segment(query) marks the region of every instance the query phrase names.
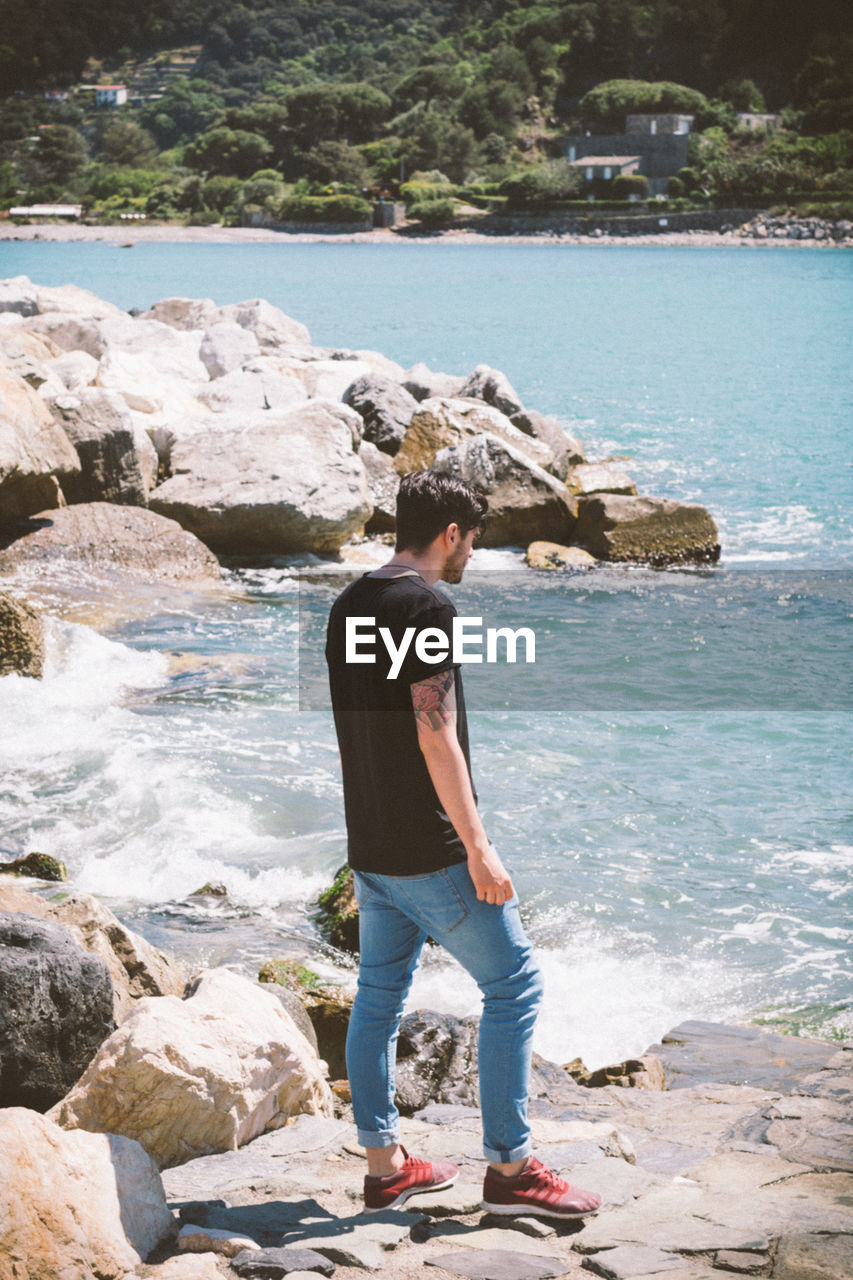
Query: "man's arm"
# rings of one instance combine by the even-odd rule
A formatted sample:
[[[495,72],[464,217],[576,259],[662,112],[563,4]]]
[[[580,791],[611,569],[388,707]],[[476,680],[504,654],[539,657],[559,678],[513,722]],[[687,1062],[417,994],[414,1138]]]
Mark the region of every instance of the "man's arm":
[[[511,879],[488,840],[477,810],[465,759],[456,734],[456,708],[453,670],[451,669],[410,685],[419,744],[438,797],[466,849],[468,869],[480,900],[501,906],[513,897],[514,891]]]

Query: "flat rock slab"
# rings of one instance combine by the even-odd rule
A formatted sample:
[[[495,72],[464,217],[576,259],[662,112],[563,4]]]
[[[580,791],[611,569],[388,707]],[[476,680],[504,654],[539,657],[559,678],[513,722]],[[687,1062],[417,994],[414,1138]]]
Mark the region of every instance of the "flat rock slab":
[[[442,1192],[420,1194],[412,1203],[421,1212],[429,1216],[438,1218],[456,1216],[465,1216],[479,1211],[483,1194],[482,1182],[458,1183]]]
[[[334,1275],[335,1267],[333,1262],[317,1252],[303,1248],[278,1248],[259,1251],[247,1251],[234,1257],[231,1263],[232,1270],[238,1275],[249,1280],[277,1280],[282,1277],[299,1273],[318,1274],[328,1277]]]
[[[853,1234],[842,1234],[831,1236],[812,1234],[784,1237],[780,1243],[773,1274],[775,1280],[842,1280],[853,1275]]]
[[[395,1211],[380,1214],[347,1218],[336,1218],[329,1222],[305,1222],[299,1234],[289,1236],[285,1247],[312,1250],[341,1265],[373,1270],[383,1267],[386,1252],[395,1248],[410,1236],[412,1227],[426,1221],[422,1215]]]
[[[512,1225],[504,1228],[496,1227],[487,1228],[475,1227],[456,1222],[448,1222],[434,1225],[429,1237],[434,1240],[446,1239],[450,1243],[458,1244],[479,1251],[515,1251],[553,1260],[556,1242],[551,1239],[547,1242],[526,1236],[516,1228],[513,1220]],[[580,1228],[580,1220],[573,1220],[567,1225]]]
[[[644,1246],[621,1246],[616,1248],[598,1253],[584,1260],[584,1267],[596,1275],[608,1280],[635,1280],[639,1277],[661,1275],[684,1267],[684,1259],[679,1255]]]
[[[752,1253],[729,1251],[718,1251],[715,1257],[715,1266],[719,1269],[731,1271],[743,1275],[761,1275],[768,1262],[768,1255],[764,1253]]]
[[[754,1027],[736,1027],[691,1019],[681,1024],[664,1036],[662,1042],[648,1050],[663,1061],[669,1091],[704,1082],[717,1082],[758,1087],[791,1094],[804,1078],[823,1067],[837,1052],[837,1047],[824,1042],[770,1032]]]
[[[302,1229],[309,1221],[312,1226],[304,1228],[313,1232],[318,1221],[327,1220],[330,1224],[336,1221],[316,1200],[303,1198],[297,1201],[277,1201],[227,1206],[222,1203],[192,1204],[181,1209],[181,1220],[203,1229],[246,1236],[266,1247],[283,1247],[285,1237],[296,1229]]]
[[[467,1250],[425,1259],[426,1265],[439,1267],[470,1280],[545,1280],[565,1275],[568,1270],[567,1263],[557,1258],[548,1259],[523,1253],[498,1250],[484,1251],[475,1255]]]

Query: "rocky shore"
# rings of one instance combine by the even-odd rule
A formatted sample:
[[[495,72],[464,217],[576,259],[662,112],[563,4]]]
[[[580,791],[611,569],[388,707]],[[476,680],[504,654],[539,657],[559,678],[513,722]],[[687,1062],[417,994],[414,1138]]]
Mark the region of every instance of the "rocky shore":
[[[762,1276],[780,1280],[841,1280],[853,1274],[853,1147],[850,1142],[853,1047],[785,1037],[754,1029],[689,1022],[670,1032],[642,1058],[585,1077],[579,1065],[534,1061],[531,1107],[536,1154],[574,1181],[603,1194],[603,1210],[584,1224],[490,1218],[479,1209],[483,1169],[475,1095],[476,1053],[473,1018],[459,1021],[420,1010],[406,1016],[398,1052],[403,1140],[414,1152],[459,1163],[461,1179],[451,1190],[417,1198],[403,1210],[368,1216],[360,1210],[364,1155],[355,1143],[345,1081],[330,1083],[317,1047],[318,1030],[330,1035],[322,998],[306,999],[273,982],[218,968],[187,976],[90,897],[47,901],[4,877],[0,883],[0,1276],[4,1280],[218,1280],[222,1277],[337,1276],[342,1280],[371,1272],[397,1279],[519,1280],[593,1275],[615,1280],[719,1280],[726,1275]]]

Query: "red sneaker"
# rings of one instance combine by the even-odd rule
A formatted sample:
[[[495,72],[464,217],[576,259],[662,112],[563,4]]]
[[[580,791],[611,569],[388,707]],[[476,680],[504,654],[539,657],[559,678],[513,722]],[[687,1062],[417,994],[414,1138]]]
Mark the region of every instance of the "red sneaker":
[[[458,1177],[459,1171],[455,1165],[446,1161],[433,1163],[410,1156],[405,1148],[401,1148],[405,1162],[400,1170],[388,1176],[364,1176],[364,1200],[366,1212],[377,1212],[398,1207],[407,1201],[411,1196],[426,1192],[442,1190],[454,1184]]]
[[[511,1177],[502,1176],[490,1167],[486,1171],[481,1207],[495,1214],[514,1215],[531,1215],[562,1219],[573,1219],[597,1213],[601,1205],[601,1198],[597,1193],[589,1192],[571,1186],[535,1158],[531,1158],[519,1174]]]

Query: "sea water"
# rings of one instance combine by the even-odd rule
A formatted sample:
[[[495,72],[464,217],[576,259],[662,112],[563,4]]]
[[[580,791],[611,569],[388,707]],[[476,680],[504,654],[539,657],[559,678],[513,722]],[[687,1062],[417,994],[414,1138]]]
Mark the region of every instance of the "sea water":
[[[765,1021],[789,1030],[838,1038],[851,1035],[850,910],[851,331],[853,256],[843,251],[493,245],[140,245],[131,252],[104,245],[0,244],[0,272],[50,284],[73,281],[130,309],[170,295],[210,296],[220,303],[262,295],[308,325],[317,344],[378,349],[406,366],[418,360],[458,374],[483,361],[505,371],[527,405],[559,416],[595,457],[620,455],[642,491],[705,504],[719,523],[723,552],[719,566],[658,572],[625,566],[547,577],[524,568],[521,550],[483,551],[453,595],[460,611],[536,632],[537,663],[465,668],[474,770],[488,832],[511,868],[546,973],[547,995],[536,1047],[558,1061],[581,1055],[591,1067],[640,1052],[684,1017]],[[274,954],[309,954],[320,971],[352,982],[346,961],[319,942],[312,904],[346,854],[336,743],[322,684],[321,642],[324,614],[346,574],[314,557],[293,557],[272,565],[228,565],[226,594],[214,603],[178,593],[104,634],[71,621],[51,621],[44,681],[0,680],[0,852],[11,857],[37,848],[66,860],[73,889],[102,896],[131,926],[195,964],[228,963],[250,973]],[[477,989],[451,964],[430,950],[417,977],[411,1004],[464,1014],[477,1011]],[[226,904],[190,897],[213,879],[227,884]]]

